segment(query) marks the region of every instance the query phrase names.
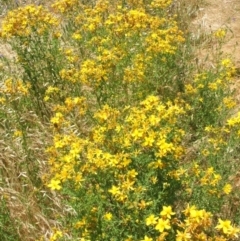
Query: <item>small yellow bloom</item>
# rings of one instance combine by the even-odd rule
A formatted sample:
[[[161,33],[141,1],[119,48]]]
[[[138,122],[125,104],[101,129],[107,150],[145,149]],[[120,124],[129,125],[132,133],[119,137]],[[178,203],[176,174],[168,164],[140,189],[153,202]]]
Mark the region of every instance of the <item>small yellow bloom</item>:
[[[232,229],[231,222],[230,220],[225,220],[225,221],[221,219],[218,219],[218,223],[219,223],[216,227],[216,229],[221,230],[223,230],[221,231],[225,234],[228,234],[231,229]]]
[[[17,129],[14,133],[14,137],[22,137],[23,134],[22,131],[18,130]]]
[[[45,96],[44,99],[45,103],[46,102],[51,98],[49,96]]]
[[[157,219],[159,218],[155,217],[153,214],[151,215],[147,218],[146,219],[146,224],[147,226],[151,225],[155,225],[157,223]]]
[[[223,192],[228,195],[229,194],[231,193],[232,189],[232,188],[231,184],[226,184],[223,188]]]
[[[56,180],[52,179],[50,183],[51,184],[46,185],[51,189],[54,190],[60,190],[62,188],[60,184],[60,180]]]
[[[228,58],[224,59],[221,61],[222,66],[226,67],[230,67],[232,65],[232,61]]]
[[[112,213],[108,212],[104,215],[104,219],[108,221],[112,220],[112,215],[113,217]]]
[[[54,124],[60,124],[63,120],[63,114],[59,112],[57,112],[54,117],[51,118],[50,122]]]
[[[158,182],[158,178],[156,176],[152,176],[150,179],[153,184],[156,184]]]
[[[163,210],[160,212],[160,216],[164,217],[168,217],[166,218],[171,219],[171,215],[174,215],[176,213],[172,211],[172,207],[170,206],[163,206]]]
[[[177,230],[176,241],[187,241],[191,239],[191,235],[185,231],[183,232],[179,232],[181,231]]]
[[[153,241],[153,239],[148,237],[148,235],[147,237],[145,234],[144,239],[140,240],[143,241]]]
[[[168,219],[165,220],[161,218],[158,220],[157,226],[156,224],[155,229],[159,231],[159,232],[163,232],[166,228],[167,230],[171,229],[170,223]]]
[[[114,185],[113,185],[111,189],[108,190],[108,192],[109,192],[114,196],[120,194],[120,188]]]
[[[226,30],[222,29],[217,30],[214,34],[217,38],[221,38],[220,39],[225,37],[226,35]]]
[[[74,33],[72,36],[73,39],[76,40],[80,40],[82,38],[81,34],[77,33]]]
[[[62,232],[57,230],[58,231],[54,231],[56,232],[51,236],[50,241],[55,241],[59,238],[63,237],[63,236]]]
[[[143,200],[141,200],[138,204],[138,206],[140,209],[141,210],[145,209],[148,204],[149,203],[147,203]]]
[[[6,101],[7,100],[3,97],[0,97],[0,104],[4,104]]]

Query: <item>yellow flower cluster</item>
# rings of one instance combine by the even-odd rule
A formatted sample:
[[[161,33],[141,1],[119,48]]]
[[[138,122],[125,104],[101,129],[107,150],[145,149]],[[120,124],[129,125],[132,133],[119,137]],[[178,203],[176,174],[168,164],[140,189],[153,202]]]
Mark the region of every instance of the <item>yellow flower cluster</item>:
[[[73,10],[73,7],[76,6],[77,6],[78,2],[77,0],[59,0],[57,1],[51,5],[51,6],[56,12],[65,13],[65,12]]]
[[[71,11],[74,13],[70,18],[75,25],[70,37],[75,45],[75,54],[66,55],[66,59],[69,64],[69,68],[63,68],[60,72],[61,79],[76,83],[81,83],[90,87],[94,93],[100,90],[105,93],[102,85],[107,85],[114,95],[121,89],[127,86],[128,90],[124,89],[123,93],[127,93],[130,91],[137,90],[135,85],[144,82],[148,87],[158,85],[161,79],[157,82],[151,79],[149,69],[151,68],[153,72],[158,72],[157,65],[151,67],[151,61],[158,61],[160,55],[174,55],[180,43],[184,42],[183,32],[177,27],[177,22],[172,19],[167,19],[163,11],[162,15],[156,15],[152,7],[163,8],[170,4],[171,1],[152,1],[148,4],[139,2],[127,1],[123,5],[121,1],[111,2],[102,0],[97,2],[92,6],[87,4]],[[58,1],[54,4],[62,4],[69,7],[75,5],[70,1]],[[162,61],[167,62],[168,58],[164,57]],[[86,48],[82,48],[83,43]],[[58,10],[61,12],[66,10]]]
[[[50,241],[55,241],[59,240],[59,238],[63,237],[63,235],[62,231],[58,230],[54,230],[54,232],[50,238]]]
[[[172,0],[154,0],[151,2],[151,6],[154,8],[158,8],[162,9],[168,7],[172,2]]]
[[[220,230],[222,233],[226,235],[228,239],[234,238],[238,238],[239,236],[240,229],[235,227],[231,225],[231,221],[230,220],[226,220],[218,219],[218,226],[217,224],[216,229]]]
[[[226,35],[226,30],[222,29],[218,29],[218,30],[214,32],[214,36],[218,38],[223,39]]]
[[[166,106],[160,102],[159,98],[155,96],[149,96],[147,99],[141,102],[140,107],[126,107],[121,113],[121,117],[119,111],[106,105],[93,115],[96,120],[98,125],[92,129],[90,138],[85,140],[77,137],[69,136],[69,141],[63,145],[59,143],[63,143],[67,136],[56,136],[55,147],[59,150],[69,145],[71,146],[68,153],[59,159],[69,159],[69,163],[73,164],[77,154],[79,156],[84,146],[89,145],[85,155],[88,160],[82,168],[90,173],[95,173],[98,168],[102,170],[111,167],[120,168],[127,167],[131,162],[130,155],[138,155],[153,149],[156,157],[156,161],[152,160],[148,167],[165,167],[169,165],[162,160],[170,155],[177,159],[180,158],[184,151],[182,147],[178,145],[181,138],[184,134],[184,130],[178,129],[172,130],[169,125],[175,125],[180,115],[184,114],[183,109],[171,103]],[[73,111],[73,107],[77,104],[83,102],[79,97],[72,100],[69,97],[65,102],[65,107],[69,112]],[[61,124],[65,122],[62,112],[56,112],[55,116],[51,120],[52,123],[61,127]],[[120,150],[115,155],[111,154],[116,148]],[[104,151],[104,147],[108,148],[109,152]],[[134,153],[129,152],[134,146]],[[169,123],[166,127],[162,123]],[[73,153],[77,153],[72,156],[73,160],[70,160]],[[169,136],[173,136],[171,142]],[[125,154],[121,153],[124,149]],[[121,120],[122,116],[125,119]]]
[[[7,38],[15,36],[21,37],[25,37],[30,36],[35,30],[40,35],[50,28],[54,28],[58,25],[58,21],[50,12],[43,8],[43,6],[28,5],[25,7],[21,7],[15,10],[10,11],[2,22],[2,26],[1,35],[2,37]]]
[[[85,138],[73,133],[67,134],[70,130],[71,123],[64,125],[63,115],[57,111],[51,122],[58,125],[58,132],[55,134],[53,146],[48,148],[49,160],[52,178],[48,186],[53,190],[58,190],[67,183],[71,183],[73,189],[82,192],[81,198],[82,202],[93,195],[98,196],[100,203],[104,203],[108,198],[114,203],[118,203],[120,212],[124,223],[131,226],[138,222],[138,219],[132,220],[128,213],[123,211],[124,207],[128,207],[133,212],[141,216],[147,209],[153,205],[147,194],[150,189],[156,189],[159,184],[166,192],[170,187],[169,181],[178,181],[179,176],[171,174],[175,171],[175,165],[184,153],[184,148],[179,144],[184,135],[184,131],[177,127],[178,119],[185,113],[183,109],[170,102],[167,105],[163,104],[157,96],[149,96],[138,105],[133,107],[127,106],[121,110],[105,105],[94,114],[95,124]],[[96,218],[101,209],[96,209],[97,203],[93,200],[91,208],[85,207],[88,217],[84,216],[77,222],[77,228],[83,237],[88,237],[88,233],[93,232],[93,228],[98,226]],[[103,221],[108,228],[113,224],[110,221],[117,219],[115,208],[110,208],[104,207],[104,212]],[[155,230],[162,230],[167,217],[172,213],[165,207],[161,213],[162,219],[159,219]],[[69,102],[69,114],[75,110],[71,108],[71,100],[67,99]],[[164,177],[164,182],[160,179]],[[89,210],[96,210],[93,212]]]
[[[9,78],[4,81],[4,86],[0,89],[2,93],[7,94],[5,95],[15,96],[20,95],[27,96],[29,94],[29,90],[31,87],[30,83],[24,83],[22,80],[18,79],[16,80],[12,78]]]
[[[228,195],[232,192],[232,185],[228,183],[227,184],[225,180],[222,180],[222,176],[216,172],[213,167],[210,167],[205,170],[202,166],[195,162],[194,162],[187,166],[188,167],[184,173],[182,174],[181,179],[184,185],[189,196],[198,195],[199,195],[200,192],[202,196],[208,197],[210,198],[211,196],[219,200]]]
[[[156,217],[152,214],[146,218],[146,226],[154,226],[161,234],[158,240],[166,240],[165,237],[170,236],[171,230],[174,226],[178,227],[175,233],[175,237],[171,240],[182,241],[186,241],[190,240],[201,241],[206,240],[217,241],[221,241],[234,240],[239,237],[240,229],[231,225],[231,220],[226,220],[218,219],[218,225],[214,228],[220,232],[213,235],[213,221],[212,214],[203,209],[199,210],[194,206],[189,206],[183,211],[185,218],[182,220],[178,219],[178,217],[171,217],[176,214],[172,210],[172,206],[163,206],[163,209],[160,213],[160,217]],[[156,240],[146,235],[141,241]]]
[[[232,127],[237,126],[240,124],[240,112],[238,112],[236,116],[229,118],[227,121],[228,126]]]
[[[240,112],[239,112],[234,115],[235,116],[230,117],[227,121],[227,129],[228,127],[230,134],[231,132],[234,137],[235,135],[235,138],[239,139],[240,137]]]

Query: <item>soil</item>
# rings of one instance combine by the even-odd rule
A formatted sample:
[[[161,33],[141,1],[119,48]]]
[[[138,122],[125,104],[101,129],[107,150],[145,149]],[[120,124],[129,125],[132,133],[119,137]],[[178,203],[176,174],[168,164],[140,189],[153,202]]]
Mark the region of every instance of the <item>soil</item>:
[[[223,46],[223,50],[226,54],[230,54],[234,59],[237,65],[240,66],[240,7],[240,0],[205,0],[205,3],[200,7],[198,16],[193,22],[194,25],[196,25],[208,33],[215,31],[221,28],[226,29],[228,33],[229,40]]]
[[[233,60],[237,69],[237,74],[235,78],[235,83],[233,87],[236,91],[236,98],[240,106],[240,53],[240,0],[204,0],[203,4],[201,4],[197,15],[193,22],[193,26],[195,30],[195,33],[197,28],[199,33],[204,32],[208,34],[222,28],[227,30],[227,35],[226,40],[222,47],[223,55],[228,56]],[[207,51],[203,50],[200,56],[204,57]],[[205,58],[202,58],[203,63],[204,62]]]

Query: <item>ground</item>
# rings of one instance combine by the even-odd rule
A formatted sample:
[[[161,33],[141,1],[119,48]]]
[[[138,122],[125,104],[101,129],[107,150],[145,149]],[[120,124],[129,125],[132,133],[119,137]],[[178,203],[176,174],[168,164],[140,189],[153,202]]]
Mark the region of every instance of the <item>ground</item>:
[[[228,33],[226,43],[223,44],[222,49],[225,56],[229,55],[234,61],[238,71],[236,76],[234,88],[236,89],[236,98],[240,104],[240,0],[203,0],[203,2],[198,9],[198,13],[196,17],[193,21],[193,26],[196,35],[202,33],[202,31],[208,34],[221,28],[226,29]],[[202,50],[200,54],[202,61],[205,61],[207,51]],[[208,47],[213,47],[212,45]]]
[[[230,40],[223,46],[223,51],[226,53],[233,54],[236,64],[240,66],[240,8],[240,0],[206,0],[201,7],[200,6],[198,17],[194,20],[194,24],[198,26],[208,32],[216,30],[220,28],[227,28]]]

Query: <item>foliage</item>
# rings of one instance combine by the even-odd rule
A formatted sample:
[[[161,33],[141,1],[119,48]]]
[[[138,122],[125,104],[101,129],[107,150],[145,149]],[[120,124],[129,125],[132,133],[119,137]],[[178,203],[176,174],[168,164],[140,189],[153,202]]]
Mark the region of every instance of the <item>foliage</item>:
[[[4,158],[11,157],[9,162],[2,162],[0,166],[4,177],[3,192],[18,182],[15,188],[26,200],[26,215],[19,217],[14,223],[20,223],[20,240],[107,240],[142,241],[165,240],[171,241],[200,240],[237,240],[239,236],[239,219],[235,212],[239,198],[236,182],[236,172],[240,125],[239,114],[233,115],[236,104],[231,86],[235,70],[233,62],[219,54],[225,35],[225,30],[218,30],[211,38],[219,44],[218,54],[214,63],[216,67],[199,69],[191,63],[193,56],[189,34],[180,28],[179,19],[170,0],[136,1],[132,0],[96,1],[58,0],[51,4],[37,5],[32,4],[19,7],[8,12],[3,20],[0,34],[3,44],[11,46],[12,56],[1,59],[0,118],[3,135],[2,141],[10,147]],[[14,171],[9,178],[12,167]]]

